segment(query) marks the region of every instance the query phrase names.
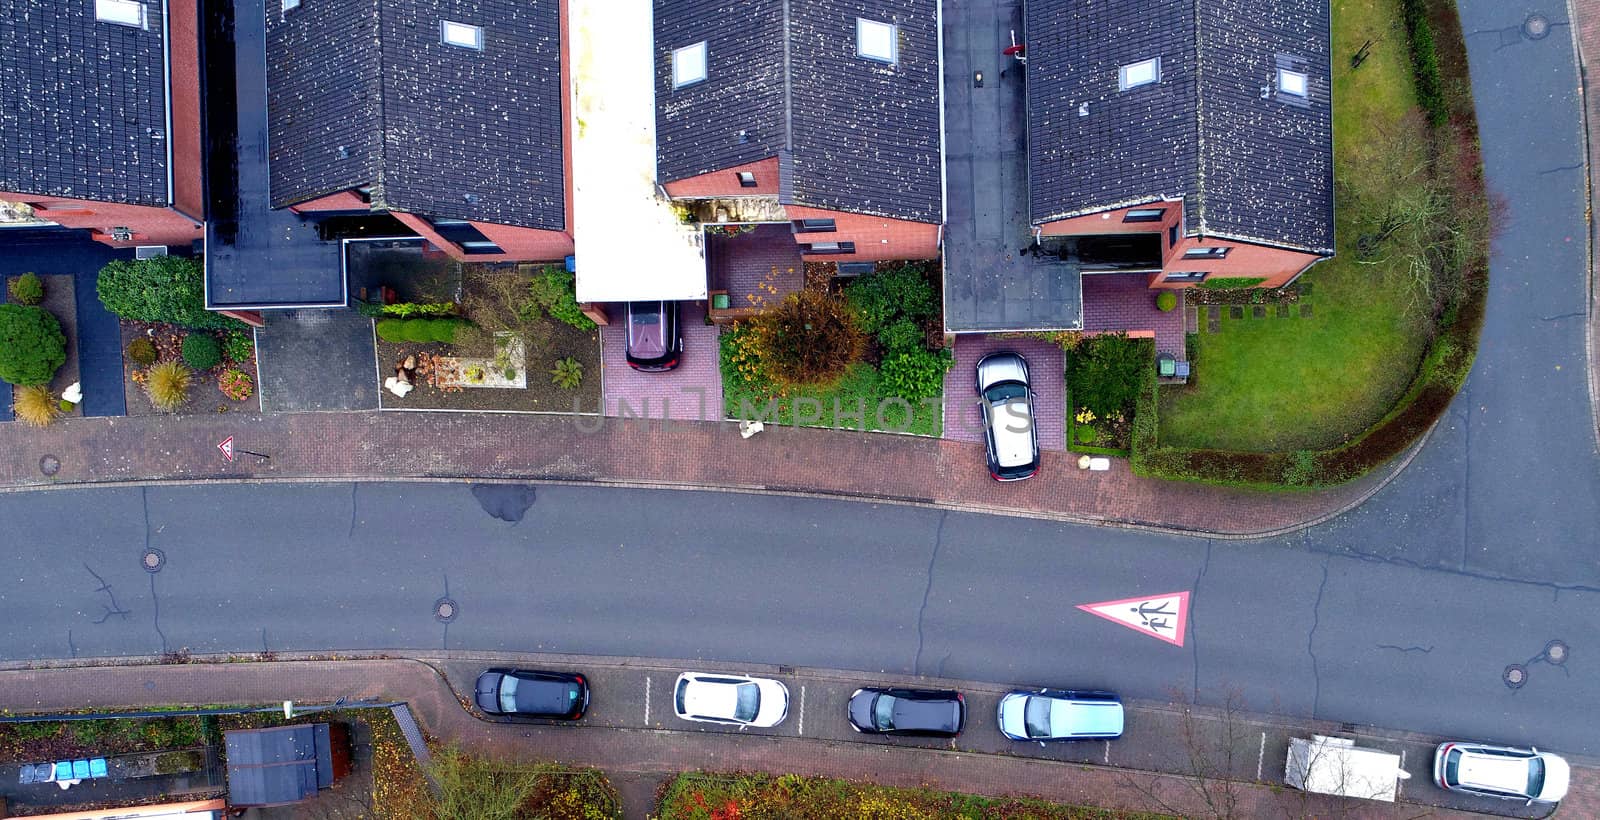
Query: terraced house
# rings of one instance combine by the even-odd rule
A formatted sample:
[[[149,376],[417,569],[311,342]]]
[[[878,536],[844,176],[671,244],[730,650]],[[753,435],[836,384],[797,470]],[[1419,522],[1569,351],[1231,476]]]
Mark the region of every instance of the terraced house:
[[[1324,0],[1175,0],[1136,4],[1079,0],[1027,0],[1029,215],[1043,252],[1076,259],[1085,274],[1108,270],[1146,272],[1151,288],[1191,287],[1212,278],[1251,279],[1267,288],[1284,284],[1334,252],[1329,3]]]
[[[0,153],[0,222],[49,223],[87,231],[96,240],[115,247],[189,246],[201,237],[204,209],[196,0],[156,3],[141,0],[0,0],[0,75],[0,132],[5,135],[5,150]]]

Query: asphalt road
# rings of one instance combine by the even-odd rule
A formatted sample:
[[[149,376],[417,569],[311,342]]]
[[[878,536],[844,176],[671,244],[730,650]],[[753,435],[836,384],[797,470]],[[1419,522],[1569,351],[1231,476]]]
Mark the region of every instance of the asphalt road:
[[[466,485],[206,486],[57,491],[0,496],[9,583],[0,590],[0,658],[22,659],[160,652],[417,648],[505,649],[766,662],[1031,684],[1113,688],[1138,699],[1192,696],[1213,704],[1238,691],[1248,708],[1598,754],[1596,605],[1600,472],[1582,358],[1586,223],[1576,72],[1564,14],[1545,40],[1516,34],[1531,5],[1463,0],[1488,175],[1510,225],[1495,249],[1490,311],[1478,364],[1465,392],[1412,468],[1362,509],[1304,533],[1275,541],[1234,543],[856,503],[700,493],[544,487],[520,524],[491,517]],[[1191,589],[1190,636],[1181,649],[1075,610],[1076,604]],[[434,601],[447,595],[460,607],[452,624],[433,620]],[[1528,683],[1513,691],[1500,678],[1507,664],[1525,664]],[[1571,647],[1563,666],[1540,660],[1551,639]],[[145,573],[139,560],[147,547],[162,551],[161,572]]]

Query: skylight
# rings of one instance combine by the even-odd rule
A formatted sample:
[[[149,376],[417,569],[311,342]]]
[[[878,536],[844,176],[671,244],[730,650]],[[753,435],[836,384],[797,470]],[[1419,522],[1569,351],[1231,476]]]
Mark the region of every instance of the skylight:
[[[482,30],[480,26],[444,20],[441,23],[441,42],[448,45],[479,50],[483,50],[483,41]]]
[[[1118,73],[1119,90],[1127,90],[1141,86],[1159,82],[1160,76],[1160,63],[1159,57],[1121,66]]]
[[[300,0],[281,0],[281,11],[286,12],[298,8],[300,5]]]
[[[894,65],[897,59],[897,27],[892,24],[861,18],[857,18],[857,54],[869,59]]]
[[[707,80],[707,44],[705,40],[692,45],[677,49],[672,52],[672,66],[673,88],[679,88]]]
[[[95,0],[95,12],[97,21],[143,29],[147,27],[145,5],[134,0]]]
[[[1277,82],[1280,93],[1303,97],[1308,96],[1308,76],[1302,72],[1279,68],[1277,74]]]

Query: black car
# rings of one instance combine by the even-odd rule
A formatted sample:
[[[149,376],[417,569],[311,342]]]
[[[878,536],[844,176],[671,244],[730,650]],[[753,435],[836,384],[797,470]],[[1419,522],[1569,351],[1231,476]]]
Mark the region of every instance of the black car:
[[[589,691],[585,678],[578,674],[499,668],[486,670],[478,677],[475,689],[475,704],[486,714],[505,717],[523,717],[576,720],[582,717],[589,703]]]
[[[672,301],[628,302],[626,310],[626,362],[635,370],[657,372],[672,370],[678,366],[683,350],[683,342],[679,320],[679,303]]]
[[[964,697],[956,691],[885,688],[864,688],[856,691],[849,700],[848,715],[852,727],[860,732],[876,734],[954,736],[959,734],[964,724],[965,712]]]

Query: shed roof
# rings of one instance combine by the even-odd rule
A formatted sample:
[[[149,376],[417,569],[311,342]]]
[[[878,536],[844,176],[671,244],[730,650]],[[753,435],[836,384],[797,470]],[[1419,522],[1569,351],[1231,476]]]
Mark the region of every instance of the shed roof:
[[[320,788],[330,786],[333,781],[330,728],[325,722],[249,730],[238,730],[225,733],[225,744],[228,767],[229,802],[236,806],[267,806],[294,803],[315,795]]]

